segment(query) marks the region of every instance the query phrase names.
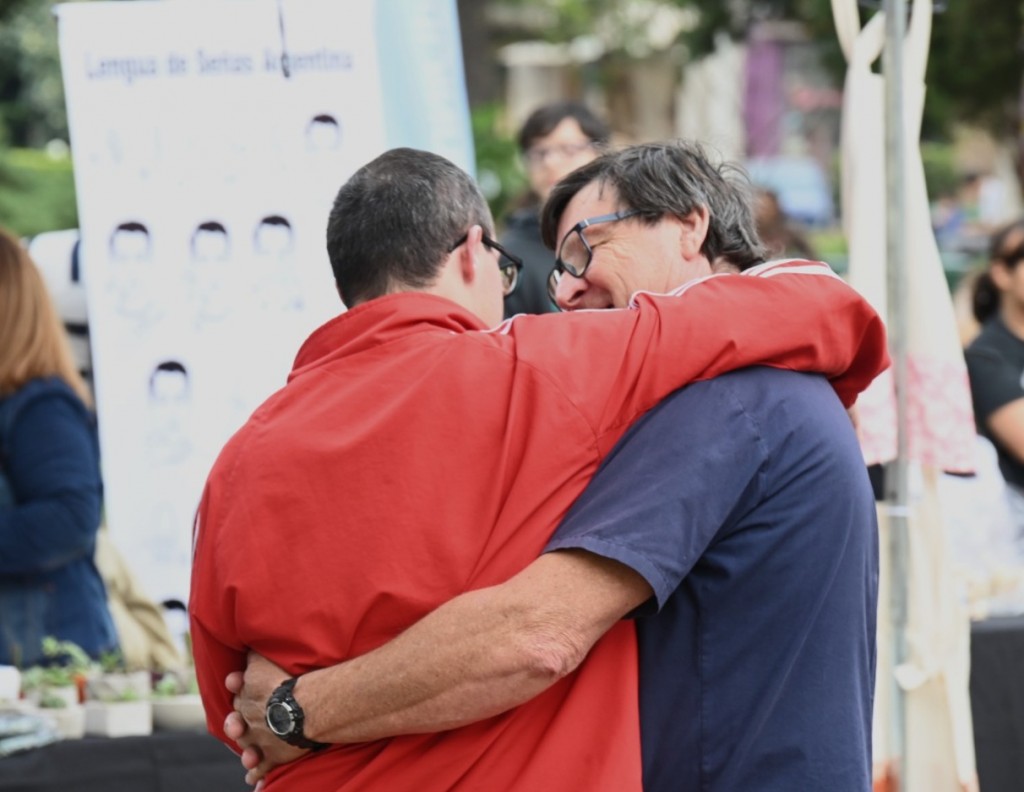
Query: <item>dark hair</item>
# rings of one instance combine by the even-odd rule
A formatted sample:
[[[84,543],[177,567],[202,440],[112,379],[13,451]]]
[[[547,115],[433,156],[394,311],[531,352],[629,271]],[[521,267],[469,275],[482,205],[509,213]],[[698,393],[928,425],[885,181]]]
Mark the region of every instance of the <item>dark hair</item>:
[[[1015,268],[1024,257],[1024,219],[1019,219],[996,230],[990,239],[989,252],[989,267],[978,275],[974,283],[972,293],[972,311],[978,322],[984,324],[998,313],[1001,301],[1001,293],[991,275],[991,266],[997,262],[1001,263],[1009,269]],[[1010,238],[1018,234],[1022,236],[1012,249],[1007,250],[1007,243]]]
[[[280,215],[269,215],[264,217],[258,222],[253,234],[253,238],[254,246],[258,249],[260,248],[259,239],[260,231],[265,227],[278,227],[286,229],[289,233],[289,238],[293,232],[290,221],[286,218]]]
[[[518,134],[518,144],[521,152],[527,151],[535,141],[548,135],[565,119],[570,118],[575,119],[584,134],[592,141],[602,146],[609,142],[611,134],[609,125],[582,103],[571,101],[562,101],[542,106],[534,111],[525,121]]]
[[[338,128],[339,124],[338,121],[332,116],[328,114],[318,114],[313,117],[307,125],[307,129],[318,123],[328,124]]]
[[[285,227],[291,230],[291,223],[284,217],[280,215],[269,215],[262,218],[259,222],[257,228],[265,225],[270,226],[280,226]]]
[[[145,236],[148,248],[150,241],[150,237],[149,232],[146,226],[140,222],[136,221],[126,221],[116,226],[109,239],[108,244],[109,251],[113,252],[115,240],[120,233],[140,233]]]
[[[579,191],[595,180],[615,189],[623,209],[635,210],[646,223],[654,224],[667,214],[684,218],[699,207],[706,207],[709,214],[709,227],[701,251],[712,264],[720,258],[743,270],[763,262],[765,252],[757,232],[752,210],[750,182],[742,169],[730,163],[713,164],[699,145],[682,141],[671,141],[630,146],[620,151],[607,153],[571,173],[556,185],[542,211],[542,239],[549,248],[555,249],[558,225],[566,206]]]
[[[174,360],[168,360],[160,363],[156,366],[151,374],[149,381],[149,389],[152,394],[155,381],[159,374],[166,374],[171,373],[183,375],[187,386],[188,380],[188,372],[183,364]]]
[[[421,289],[431,284],[454,243],[474,224],[481,225],[488,234],[493,234],[493,223],[487,203],[471,177],[447,159],[433,153],[406,148],[398,148],[386,152],[358,170],[339,190],[330,213],[327,229],[327,252],[338,288],[348,306],[382,296],[399,286]]]
[[[307,124],[305,131],[308,140],[312,130],[316,129],[329,128],[333,134],[332,148],[336,148],[340,142],[341,136],[341,126],[336,118],[328,114],[317,114]]]
[[[195,253],[196,241],[200,233],[218,233],[223,235],[226,242],[229,242],[229,235],[226,227],[220,222],[211,220],[200,223],[193,232],[190,241],[190,249],[193,254]]]

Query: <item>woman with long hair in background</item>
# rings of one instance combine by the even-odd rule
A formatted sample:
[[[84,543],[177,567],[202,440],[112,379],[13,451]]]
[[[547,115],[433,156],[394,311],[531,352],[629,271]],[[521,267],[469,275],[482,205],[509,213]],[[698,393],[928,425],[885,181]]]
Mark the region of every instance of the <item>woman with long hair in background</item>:
[[[0,663],[26,667],[42,660],[41,641],[47,636],[76,643],[94,658],[117,648],[117,634],[107,606],[105,587],[94,563],[95,542],[101,519],[102,493],[98,447],[91,396],[75,365],[65,333],[42,276],[17,238],[0,229]]]

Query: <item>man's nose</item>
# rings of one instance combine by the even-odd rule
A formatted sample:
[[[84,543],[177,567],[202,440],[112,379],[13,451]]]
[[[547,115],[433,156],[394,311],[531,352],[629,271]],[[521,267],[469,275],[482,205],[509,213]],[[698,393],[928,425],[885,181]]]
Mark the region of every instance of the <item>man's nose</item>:
[[[565,271],[557,285],[555,296],[557,305],[564,311],[576,310],[582,306],[582,301],[588,287],[586,278],[577,278]]]

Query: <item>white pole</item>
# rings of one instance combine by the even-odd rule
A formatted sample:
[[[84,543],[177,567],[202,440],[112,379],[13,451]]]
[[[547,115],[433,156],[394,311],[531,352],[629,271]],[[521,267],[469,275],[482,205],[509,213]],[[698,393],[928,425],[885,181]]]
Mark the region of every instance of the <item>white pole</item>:
[[[885,81],[886,181],[888,205],[886,222],[888,290],[888,327],[896,393],[897,457],[888,467],[886,475],[890,538],[891,588],[890,609],[894,640],[894,665],[898,666],[907,659],[906,625],[907,621],[908,526],[908,469],[906,424],[907,402],[907,369],[906,360],[908,320],[905,309],[906,293],[905,186],[904,182],[905,140],[903,109],[903,48],[906,28],[907,0],[885,0],[885,39],[883,53],[883,69]],[[894,682],[892,752],[898,761],[900,789],[908,789],[906,746],[906,705],[904,693]]]

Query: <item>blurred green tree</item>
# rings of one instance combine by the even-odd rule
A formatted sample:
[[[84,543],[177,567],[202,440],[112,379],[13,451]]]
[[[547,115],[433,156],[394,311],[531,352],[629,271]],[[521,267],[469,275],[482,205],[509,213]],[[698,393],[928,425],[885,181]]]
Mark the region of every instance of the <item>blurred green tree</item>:
[[[30,236],[46,231],[73,228],[78,226],[76,198],[71,159],[67,156],[55,155],[42,150],[20,148],[8,150],[0,168],[0,224],[19,236]]]
[[[476,160],[477,180],[488,201],[494,218],[500,223],[526,188],[526,176],[520,164],[518,147],[512,135],[505,130],[501,122],[503,109],[497,103],[475,106],[472,111],[472,127]]]
[[[0,125],[5,129],[11,146],[39,147],[56,137],[67,141],[67,126],[58,48],[57,27],[51,5],[30,0],[0,0]]]
[[[43,146],[55,139],[67,141],[67,126],[57,40],[57,27],[51,4],[30,0],[0,0],[0,223],[16,234],[27,236],[48,230],[73,227],[78,223],[71,160],[59,145],[43,152]]]

